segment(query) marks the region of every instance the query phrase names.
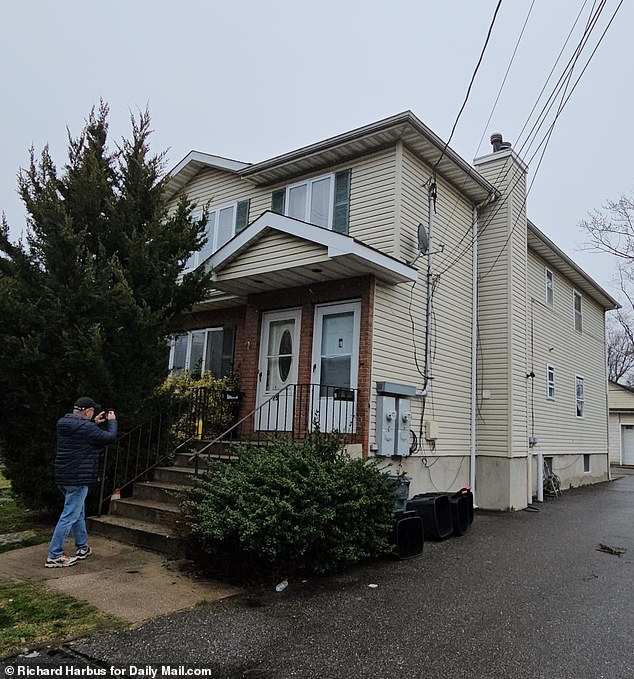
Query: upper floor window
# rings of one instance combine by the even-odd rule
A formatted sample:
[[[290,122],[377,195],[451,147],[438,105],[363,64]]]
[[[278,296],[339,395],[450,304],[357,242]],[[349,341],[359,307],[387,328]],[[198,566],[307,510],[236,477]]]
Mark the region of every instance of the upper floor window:
[[[550,269],[546,268],[545,271],[545,294],[546,302],[549,306],[553,306],[554,296],[554,277],[553,273]]]
[[[577,331],[582,332],[582,298],[581,294],[576,291],[573,291],[573,303],[574,325],[574,329]]]
[[[188,369],[193,375],[199,375],[206,371],[211,371],[214,377],[224,377],[230,374],[233,366],[234,342],[234,327],[219,327],[196,330],[174,337],[171,343],[169,366],[170,373]]]
[[[584,408],[585,404],[584,393],[584,378],[577,376],[575,377],[576,399],[576,416],[580,418],[584,416]]]
[[[335,173],[310,179],[303,182],[291,185],[273,192],[271,210],[276,213],[284,215],[344,234],[348,233],[351,170],[345,170]]]
[[[209,210],[205,232],[208,240],[199,251],[192,253],[185,267],[185,271],[192,270],[201,264],[211,255],[219,249],[247,226],[250,200],[244,200]],[[202,218],[202,214],[192,217],[199,222]]]
[[[551,365],[547,365],[547,398],[554,401],[555,395],[555,368]]]

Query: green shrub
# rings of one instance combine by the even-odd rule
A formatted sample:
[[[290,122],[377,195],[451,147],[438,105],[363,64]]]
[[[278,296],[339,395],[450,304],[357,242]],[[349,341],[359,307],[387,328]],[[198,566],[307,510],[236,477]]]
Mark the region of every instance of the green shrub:
[[[241,459],[233,465],[215,463],[193,488],[187,492],[184,507],[192,537],[202,556],[215,573],[253,579],[259,576],[288,575],[297,571],[320,574],[339,571],[363,559],[378,557],[391,551],[389,536],[393,521],[395,494],[393,486],[379,470],[375,462],[350,458],[342,452],[339,438],[314,434],[306,442],[278,441],[266,446],[244,445],[236,449]]]
[[[196,405],[197,413],[192,413],[191,406],[186,406],[172,424],[172,433],[176,443],[182,442],[191,435],[192,426],[196,427],[195,419],[205,422],[204,437],[209,439],[224,433],[235,421],[237,416],[236,403],[224,400],[222,395],[226,392],[237,392],[239,388],[239,376],[235,374],[221,378],[216,378],[209,370],[197,376],[186,370],[182,370],[169,376],[160,387],[157,394],[157,399],[163,410],[180,399],[184,403],[191,403]],[[204,397],[197,401],[192,399],[194,392],[203,389]]]

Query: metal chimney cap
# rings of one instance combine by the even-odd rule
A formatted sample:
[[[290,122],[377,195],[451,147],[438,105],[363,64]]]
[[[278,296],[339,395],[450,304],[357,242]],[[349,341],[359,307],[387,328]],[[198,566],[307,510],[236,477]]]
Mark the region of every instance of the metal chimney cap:
[[[490,139],[493,149],[494,153],[498,152],[501,148],[503,143],[503,137],[501,133],[496,132],[491,135]]]

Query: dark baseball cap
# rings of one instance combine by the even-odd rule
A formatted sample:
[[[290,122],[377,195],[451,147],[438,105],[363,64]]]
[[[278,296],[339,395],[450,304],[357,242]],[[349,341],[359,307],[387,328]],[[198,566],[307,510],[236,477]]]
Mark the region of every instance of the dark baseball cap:
[[[74,409],[80,410],[84,410],[89,408],[93,408],[96,412],[100,410],[101,406],[98,405],[92,398],[88,397],[80,397],[75,401]]]

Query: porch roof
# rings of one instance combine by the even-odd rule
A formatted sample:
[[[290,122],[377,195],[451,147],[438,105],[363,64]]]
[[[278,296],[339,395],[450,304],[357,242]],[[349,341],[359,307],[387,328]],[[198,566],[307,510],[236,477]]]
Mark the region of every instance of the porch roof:
[[[212,270],[214,277],[214,288],[240,297],[253,293],[276,290],[371,274],[390,284],[412,282],[418,279],[417,270],[348,236],[282,215],[266,211],[245,229],[208,258],[202,266]],[[294,244],[291,255],[273,249],[261,257],[254,249],[271,234],[283,234]]]

